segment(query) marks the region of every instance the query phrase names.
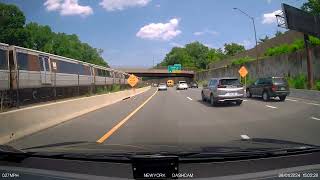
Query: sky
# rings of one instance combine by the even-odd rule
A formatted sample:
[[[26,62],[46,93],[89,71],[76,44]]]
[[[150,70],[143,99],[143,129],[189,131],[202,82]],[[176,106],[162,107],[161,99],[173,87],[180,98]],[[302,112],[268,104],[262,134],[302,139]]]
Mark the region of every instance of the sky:
[[[48,25],[56,32],[64,32],[68,34],[77,34],[81,41],[85,42],[96,48],[100,48],[104,50],[102,55],[111,67],[151,67],[162,61],[166,54],[175,46],[182,47],[186,44],[196,41],[200,42],[211,48],[222,48],[225,43],[235,42],[243,45],[248,49],[253,47],[255,43],[252,21],[246,16],[233,8],[239,8],[254,18],[256,26],[258,39],[267,36],[273,36],[277,30],[283,31],[287,30],[277,26],[276,19],[274,14],[281,10],[281,3],[285,3],[299,8],[307,0],[0,0],[0,2],[3,2],[17,5],[24,13],[28,22],[36,22],[42,25]]]

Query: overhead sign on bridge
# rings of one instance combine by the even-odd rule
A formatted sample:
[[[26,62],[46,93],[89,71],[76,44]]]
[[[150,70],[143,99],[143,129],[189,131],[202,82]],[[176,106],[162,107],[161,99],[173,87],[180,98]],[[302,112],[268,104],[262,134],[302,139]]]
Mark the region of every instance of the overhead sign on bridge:
[[[168,68],[168,72],[171,73],[181,73],[182,68],[181,64],[176,64],[172,65],[169,65]]]

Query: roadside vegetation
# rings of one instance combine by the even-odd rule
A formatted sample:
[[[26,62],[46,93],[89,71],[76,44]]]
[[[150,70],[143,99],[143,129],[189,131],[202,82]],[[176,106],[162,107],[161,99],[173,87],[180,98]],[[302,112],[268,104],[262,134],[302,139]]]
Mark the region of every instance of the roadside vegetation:
[[[254,61],[255,59],[251,57],[246,56],[246,57],[239,58],[232,61],[232,65],[240,65],[244,64],[248,62]]]
[[[26,19],[23,12],[15,5],[11,5],[0,3],[0,42],[9,44],[10,45],[15,45],[41,51],[75,59],[91,63],[108,67],[108,65],[102,57],[103,50],[92,47],[89,44],[81,42],[78,36],[74,34],[70,35],[63,33],[58,32],[58,33],[52,31],[50,27],[38,24],[34,22],[26,23]]]

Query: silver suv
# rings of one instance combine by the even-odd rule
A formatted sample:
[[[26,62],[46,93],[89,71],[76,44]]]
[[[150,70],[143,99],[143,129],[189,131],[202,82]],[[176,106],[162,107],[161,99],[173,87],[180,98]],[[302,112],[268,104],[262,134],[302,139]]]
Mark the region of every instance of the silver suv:
[[[244,88],[240,83],[238,78],[230,77],[226,77],[224,78],[213,78],[209,80],[208,84],[204,84],[203,87],[201,94],[202,96],[202,100],[205,101],[209,100],[210,104],[213,106],[220,102],[234,102],[238,105],[242,104],[243,98],[245,93]]]

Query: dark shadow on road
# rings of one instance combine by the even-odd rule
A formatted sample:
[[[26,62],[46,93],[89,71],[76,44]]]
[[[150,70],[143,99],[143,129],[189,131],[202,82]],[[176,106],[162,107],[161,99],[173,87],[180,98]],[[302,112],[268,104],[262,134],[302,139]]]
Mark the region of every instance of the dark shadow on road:
[[[270,98],[270,100],[268,101],[264,101],[262,98],[258,97],[250,97],[252,98],[247,98],[245,99],[251,100],[263,102],[270,103],[280,103],[285,101],[279,101],[281,100],[277,97],[278,98]]]
[[[237,105],[236,104],[231,102],[227,103],[220,103],[214,106],[210,106],[212,105],[208,102],[205,102],[201,100],[199,100],[197,101],[203,105],[208,106],[206,107],[218,108],[233,107],[239,107],[241,106]]]

